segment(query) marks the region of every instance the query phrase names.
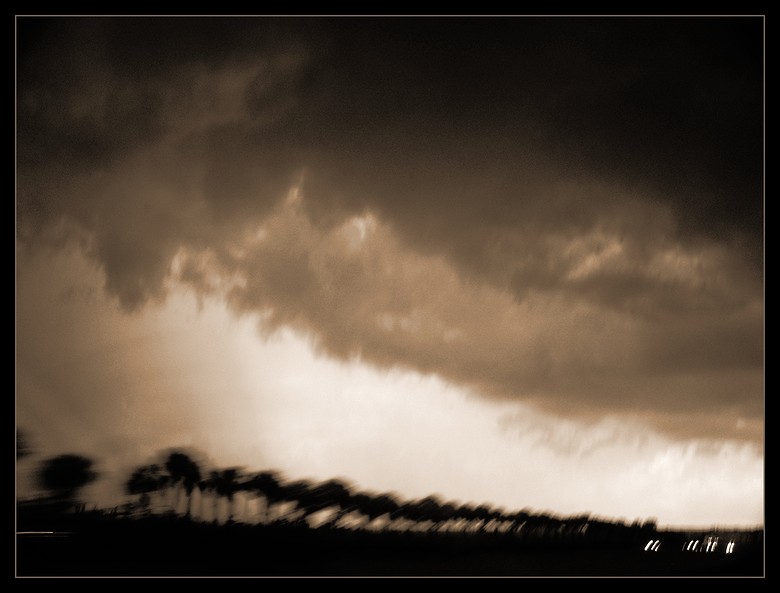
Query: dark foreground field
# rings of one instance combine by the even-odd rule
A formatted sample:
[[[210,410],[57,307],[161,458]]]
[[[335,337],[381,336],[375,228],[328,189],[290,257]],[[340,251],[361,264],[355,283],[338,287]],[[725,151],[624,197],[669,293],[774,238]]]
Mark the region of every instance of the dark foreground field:
[[[639,538],[605,542],[524,541],[513,534],[381,533],[324,528],[314,529],[293,525],[254,526],[193,523],[175,516],[143,519],[113,518],[87,514],[59,523],[53,533],[29,533],[17,535],[17,576],[518,576],[764,576],[762,541],[742,545],[733,554],[685,552],[677,541],[678,534],[658,533],[664,545],[656,552],[646,552]]]

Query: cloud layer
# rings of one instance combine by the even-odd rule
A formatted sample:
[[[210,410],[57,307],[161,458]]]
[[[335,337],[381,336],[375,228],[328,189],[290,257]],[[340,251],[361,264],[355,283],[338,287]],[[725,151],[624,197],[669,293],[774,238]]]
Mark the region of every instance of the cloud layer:
[[[130,313],[164,297],[170,281],[184,281],[203,293],[220,295],[237,311],[258,316],[264,330],[289,326],[309,334],[327,355],[437,374],[491,398],[515,398],[579,415],[617,409],[656,414],[713,412],[754,420],[763,416],[763,297],[761,159],[761,21],[516,19],[492,21],[358,20],[195,19],[186,21],[119,19],[47,20],[23,19],[19,21],[17,236],[28,247],[76,239],[102,270],[106,288]]]
[[[77,250],[64,250],[55,256],[20,257],[18,326],[25,329],[17,347],[17,420],[34,446],[33,456],[19,464],[17,488],[22,498],[34,491],[31,472],[48,454],[72,451],[94,459],[102,478],[85,492],[86,499],[111,507],[121,500],[122,484],[134,467],[168,447],[194,446],[205,468],[239,466],[249,469],[275,468],[291,479],[343,477],[360,489],[397,492],[408,499],[439,493],[443,498],[565,514],[590,512],[612,519],[658,518],[663,525],[759,525],[763,514],[763,456],[756,444],[723,437],[742,435],[734,424],[750,422],[720,413],[674,414],[664,420],[696,422],[671,438],[651,429],[644,414],[611,413],[577,419],[545,414],[517,400],[490,401],[433,375],[398,369],[381,370],[357,360],[346,362],[316,354],[305,337],[284,328],[267,340],[258,340],[253,316],[236,316],[219,297],[198,297],[183,284],[174,285],[164,303],[152,304],[130,317],[101,288],[102,274]]]

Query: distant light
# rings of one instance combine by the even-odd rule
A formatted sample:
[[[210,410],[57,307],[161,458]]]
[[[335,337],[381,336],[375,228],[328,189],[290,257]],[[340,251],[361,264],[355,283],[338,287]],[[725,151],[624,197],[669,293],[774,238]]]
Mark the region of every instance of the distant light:
[[[654,543],[654,540],[649,540],[644,549],[644,551],[648,551]]]

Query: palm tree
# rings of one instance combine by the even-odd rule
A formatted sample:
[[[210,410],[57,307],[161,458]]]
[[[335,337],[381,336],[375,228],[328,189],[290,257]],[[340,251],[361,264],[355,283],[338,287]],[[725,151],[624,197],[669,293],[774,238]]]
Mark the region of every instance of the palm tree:
[[[439,520],[434,528],[437,530],[445,530],[445,526],[448,531],[451,527],[451,521],[455,516],[457,507],[457,503],[453,502],[447,502],[440,505],[439,512]]]
[[[351,495],[348,485],[340,480],[332,479],[325,482],[315,485],[304,492],[302,497],[299,498],[302,506],[305,510],[306,516],[331,507],[338,507],[337,515],[330,521],[334,523],[340,519],[348,508]]]
[[[431,529],[435,529],[444,519],[442,508],[443,504],[438,497],[434,495],[430,495],[420,500],[416,505],[418,510],[419,521],[431,521],[433,524]]]
[[[209,492],[211,496],[212,506],[212,521],[218,521],[218,508],[219,498],[217,494],[217,489],[220,478],[219,472],[215,470],[211,470],[206,478],[201,479],[198,485],[201,492],[201,516],[205,515],[204,511],[205,505],[205,493]]]
[[[309,480],[299,480],[294,482],[289,482],[281,485],[280,500],[295,502],[296,506],[296,511],[300,510],[304,514],[304,518],[308,513],[306,507],[307,502],[310,492],[314,486]]]
[[[139,502],[144,512],[148,512],[150,503],[150,493],[157,491],[165,487],[168,477],[164,472],[162,467],[158,464],[152,464],[137,468],[124,484],[125,492],[132,495],[140,495]]]
[[[44,460],[39,476],[40,485],[45,489],[52,492],[52,496],[55,500],[70,505],[76,502],[76,494],[79,489],[95,480],[98,474],[92,470],[93,463],[91,459],[76,454],[64,454]]]
[[[235,509],[233,508],[235,492],[239,489],[238,475],[239,477],[239,468],[234,467],[218,471],[216,477],[216,490],[217,494],[226,498],[228,503],[228,510],[227,522],[232,522]]]
[[[371,508],[371,513],[376,515],[377,518],[385,514],[389,515],[395,512],[401,506],[398,500],[393,494],[385,493],[374,498]]]
[[[453,518],[457,519],[465,523],[464,528],[466,531],[470,531],[473,527],[473,523],[477,517],[476,507],[470,504],[466,503],[456,509]]]
[[[441,503],[436,496],[427,496],[427,497],[409,502],[399,507],[395,514],[398,518],[402,518],[416,523],[412,528],[418,530],[433,528],[440,520],[440,513]],[[426,523],[431,523],[426,528]]]
[[[367,517],[367,521],[364,527],[369,527],[374,521],[383,516],[394,514],[400,507],[398,500],[394,495],[389,493],[375,494],[368,492],[362,492],[351,495],[348,504],[350,509],[354,509]]]
[[[525,535],[523,530],[526,528],[527,522],[531,515],[531,510],[525,509],[509,514],[508,518],[511,523],[509,531],[515,534]]]
[[[493,516],[493,511],[489,505],[485,504],[481,504],[474,509],[474,517],[480,520],[479,527],[479,531],[485,532],[489,522]]]
[[[322,489],[325,499],[330,501],[332,507],[335,504],[338,508],[337,514],[332,521],[333,525],[337,522],[349,511],[353,494],[349,485],[342,480],[334,479],[326,482],[322,485]]]
[[[401,529],[405,531],[407,530],[406,522],[415,520],[411,518],[415,515],[415,510],[412,502],[405,502],[401,501],[398,505],[389,515],[394,529]],[[400,527],[398,522],[402,522]]]
[[[515,513],[507,510],[503,508],[499,508],[496,512],[495,518],[497,525],[497,530],[502,533],[508,534],[513,526],[513,521]]]
[[[169,474],[171,482],[174,487],[179,486],[183,487],[187,497],[187,504],[185,517],[189,518],[191,515],[191,495],[196,485],[200,482],[201,478],[200,470],[198,464],[186,453],[179,451],[175,451],[170,453],[165,463],[165,467]]]
[[[253,491],[265,498],[265,512],[264,523],[268,522],[270,518],[270,509],[273,504],[283,499],[283,488],[281,485],[281,480],[278,473],[273,471],[265,471],[254,474],[245,483],[245,488],[249,491]]]
[[[365,523],[369,524],[378,516],[372,505],[374,498],[370,493],[360,492],[350,496],[349,506],[349,510],[358,512],[365,517]]]

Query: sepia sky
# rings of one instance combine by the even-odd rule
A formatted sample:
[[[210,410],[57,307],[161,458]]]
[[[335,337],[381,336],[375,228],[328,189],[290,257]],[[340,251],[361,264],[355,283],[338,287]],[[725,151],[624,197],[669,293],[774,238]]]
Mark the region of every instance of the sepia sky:
[[[167,446],[194,446],[217,464],[279,469],[292,478],[344,477],[362,488],[562,513],[657,519],[665,525],[754,525],[764,522],[763,18],[572,18],[45,18],[18,17],[16,25],[16,418],[40,456],[72,451],[93,457],[104,479],[90,488],[100,501],[109,501],[131,469]]]

